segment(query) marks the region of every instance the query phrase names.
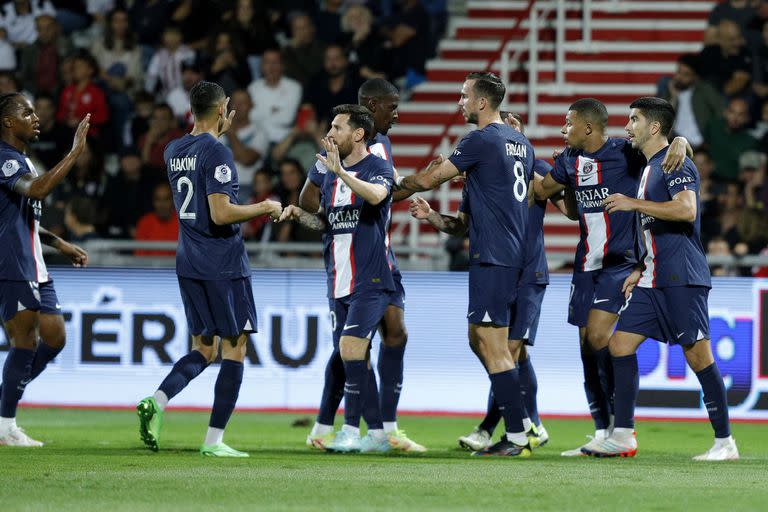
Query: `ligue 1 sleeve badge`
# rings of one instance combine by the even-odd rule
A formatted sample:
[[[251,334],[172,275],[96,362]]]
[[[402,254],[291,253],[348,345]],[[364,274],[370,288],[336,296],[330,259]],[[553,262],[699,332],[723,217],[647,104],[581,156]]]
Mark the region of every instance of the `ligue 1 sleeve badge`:
[[[2,171],[5,177],[11,177],[20,169],[20,165],[18,161],[14,160],[9,160],[4,163],[2,167]]]
[[[223,184],[230,182],[232,178],[232,174],[230,169],[227,164],[223,164],[216,167],[215,171],[214,176],[216,180]]]

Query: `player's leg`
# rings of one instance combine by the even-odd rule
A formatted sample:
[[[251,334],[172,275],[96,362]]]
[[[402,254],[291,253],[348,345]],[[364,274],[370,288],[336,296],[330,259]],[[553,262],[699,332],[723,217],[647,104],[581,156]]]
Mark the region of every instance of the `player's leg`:
[[[524,343],[521,347],[517,361],[518,370],[520,375],[521,388],[521,392],[523,399],[523,404],[531,422],[531,427],[528,431],[529,440],[534,448],[543,446],[548,442],[549,436],[539,416],[537,399],[538,387],[537,377],[530,356],[529,350]]]
[[[60,304],[53,285],[53,280],[39,285],[41,306],[39,320],[39,330],[40,338],[32,365],[30,380],[34,380],[44,371],[47,366],[64,348],[66,341],[65,325]]]
[[[39,447],[44,444],[31,438],[16,424],[16,411],[26,385],[31,378],[32,365],[39,335],[39,319],[40,299],[37,283],[29,283],[25,281],[0,281],[0,314],[10,346],[2,372],[2,387],[0,391],[0,445],[24,447]]]
[[[391,448],[386,434],[384,428],[380,403],[378,384],[375,371],[371,364],[370,351],[370,343],[366,357],[368,373],[368,380],[365,394],[363,401],[362,417],[365,421],[368,429],[366,435],[361,438],[361,452],[387,452]]]
[[[611,422],[613,414],[614,374],[609,347],[609,342],[619,316],[616,313],[594,308],[589,312],[586,334],[586,340],[594,355],[598,370],[599,379],[603,397],[600,405],[603,418],[607,415],[609,419],[607,429],[611,430]]]

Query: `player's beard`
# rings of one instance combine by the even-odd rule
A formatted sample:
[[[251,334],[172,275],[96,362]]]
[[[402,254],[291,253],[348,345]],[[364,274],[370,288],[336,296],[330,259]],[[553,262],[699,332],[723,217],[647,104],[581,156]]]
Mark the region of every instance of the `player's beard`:
[[[353,144],[351,140],[347,140],[343,142],[337,143],[337,147],[339,152],[339,159],[342,161],[351,154],[353,148]]]
[[[466,117],[467,123],[472,124],[478,124],[478,115],[479,114],[475,113],[466,112]]]

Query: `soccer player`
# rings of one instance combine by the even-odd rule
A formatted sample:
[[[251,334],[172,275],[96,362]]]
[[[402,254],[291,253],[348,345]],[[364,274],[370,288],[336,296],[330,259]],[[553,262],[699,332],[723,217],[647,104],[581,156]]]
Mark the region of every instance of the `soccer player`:
[[[499,442],[474,454],[500,456],[530,456],[531,449],[523,423],[525,413],[521,397],[519,373],[508,347],[508,336],[512,312],[516,306],[518,285],[526,259],[525,245],[532,189],[534,151],[527,138],[501,120],[499,107],[506,94],[505,86],[498,77],[490,73],[470,73],[463,84],[459,104],[467,122],[477,124],[478,129],[465,136],[448,159],[437,158],[424,171],[402,179],[399,186],[409,192],[429,190],[460,174],[466,174],[466,202],[471,208],[471,215],[461,212],[457,217],[439,216],[435,219],[441,230],[447,232],[469,231],[470,255],[468,320],[470,345],[487,370],[496,403],[505,421],[506,433]]]
[[[378,369],[381,382],[381,393],[377,388],[375,371],[370,372],[363,416],[369,428],[369,433],[379,439],[379,430],[383,430],[392,449],[407,452],[425,452],[426,448],[408,438],[405,432],[397,427],[397,408],[403,384],[404,354],[407,338],[407,332],[404,320],[405,293],[399,268],[387,233],[388,258],[395,282],[396,292],[390,295],[391,300],[379,330],[382,342],[379,352]],[[387,134],[398,117],[399,90],[385,79],[375,78],[364,82],[358,91],[358,103],[372,111],[376,135],[367,143],[369,152],[387,161],[394,168],[390,141]],[[327,362],[323,392],[316,422],[307,438],[307,445],[321,448],[332,439],[334,418],[342,397],[345,378],[336,335],[334,351]],[[308,178],[300,195],[300,207],[308,212],[318,212],[322,185],[327,172],[323,165],[317,164],[308,171]],[[363,440],[364,447],[375,440],[366,436]],[[379,449],[384,450],[384,444],[378,443]],[[375,404],[380,404],[380,411],[376,409]],[[389,218],[387,228],[389,233]]]
[[[624,300],[621,287],[637,262],[635,242],[636,230],[634,214],[627,212],[606,212],[602,202],[609,194],[618,193],[635,196],[645,159],[626,139],[608,137],[605,133],[609,116],[603,103],[591,97],[576,100],[569,108],[561,132],[568,148],[556,158],[553,171],[534,186],[537,199],[545,199],[569,187],[574,190],[580,226],[580,239],[576,251],[568,318],[569,323],[578,327],[584,376],[584,389],[596,429],[594,437],[585,447],[606,438],[612,426],[613,373],[608,344]],[[664,167],[680,167],[685,157],[687,141],[679,136],[674,142],[664,162]],[[563,452],[563,456],[583,456],[580,448]]]
[[[63,160],[40,177],[25,152],[28,146],[39,134],[39,122],[32,103],[20,93],[0,94],[0,247],[0,314],[10,347],[3,369],[0,393],[0,445],[23,447],[42,447],[43,443],[29,437],[16,423],[16,410],[26,385],[38,376],[63,348],[65,343],[65,329],[61,309],[52,280],[47,271],[42,254],[41,242],[53,247],[70,259],[75,266],[84,266],[87,262],[87,254],[80,248],[64,241],[39,226],[43,200],[68,174],[85,147],[90,118],[87,114],[77,127],[72,147]]]
[[[609,342],[615,373],[615,428],[609,437],[583,450],[585,454],[600,457],[635,456],[638,446],[634,431],[634,409],[639,387],[637,348],[649,337],[671,344],[681,345],[688,365],[695,372],[703,391],[703,400],[715,433],[714,446],[705,453],[693,458],[702,461],[735,460],[740,456],[730,430],[726,391],[711,349],[707,300],[711,285],[710,272],[700,238],[700,176],[691,159],[686,159],[682,168],[673,172],[664,172],[662,162],[669,150],[667,139],[675,119],[674,109],[666,100],[643,96],[630,105],[629,121],[625,127],[633,147],[638,148],[647,158],[636,197],[618,193],[609,194],[603,201],[608,214],[618,212],[639,213],[644,256],[638,266],[624,282],[623,288],[626,298],[616,329]]]
[[[322,183],[321,206],[328,223],[326,241],[329,300],[336,329],[340,329],[339,351],[344,367],[345,422],[342,428],[324,448],[333,452],[357,452],[363,449],[359,428],[370,373],[368,359],[370,341],[382,321],[396,288],[390,265],[387,228],[390,219],[394,173],[390,163],[370,153],[367,142],[374,134],[374,121],[370,111],[361,105],[339,105],[333,111],[334,119],[323,145],[326,155],[317,155],[327,174]],[[282,219],[295,219],[310,226],[317,222],[316,216],[296,207],[286,208]]]
[[[232,152],[217,140],[230,126],[236,111],[227,114],[228,99],[219,84],[201,81],[190,90],[190,107],[195,121],[191,133],[173,141],[166,147],[164,155],[180,226],[176,263],[179,285],[188,325],[193,341],[192,351],[178,361],[153,396],[143,399],[137,406],[142,442],[157,452],[164,409],[168,402],[217,358],[220,339],[222,360],[214,391],[214,401],[208,430],[200,450],[202,455],[224,457],[248,457],[247,453],[234,450],[223,442],[224,429],[235,407],[242,380],[247,336],[258,329],[248,261],[239,224],[265,214],[277,219],[283,210],[278,202],[270,200],[248,205],[237,204],[239,186]]]
[[[537,379],[527,348],[532,347],[535,341],[543,298],[549,281],[548,269],[544,246],[543,222],[547,201],[535,201],[530,210],[526,244],[526,258],[525,267],[518,286],[518,298],[513,313],[509,333],[509,349],[518,366],[520,375],[520,387],[526,412],[524,420],[526,431],[533,448],[546,444],[550,438],[539,417],[537,403]],[[492,434],[501,418],[492,391],[489,391],[487,412],[485,417],[477,428],[469,434],[458,439],[459,446],[476,451],[482,450],[491,445]],[[421,219],[429,219],[430,209],[428,203],[419,197],[412,205],[411,210],[415,217]],[[546,161],[537,159],[534,163],[534,181],[542,180],[553,168]],[[515,120],[519,130],[524,133],[522,119],[517,115],[502,111],[502,119],[510,125]],[[552,200],[554,205],[567,215],[565,200],[561,197],[554,196]],[[469,214],[469,206],[464,199],[460,211]]]

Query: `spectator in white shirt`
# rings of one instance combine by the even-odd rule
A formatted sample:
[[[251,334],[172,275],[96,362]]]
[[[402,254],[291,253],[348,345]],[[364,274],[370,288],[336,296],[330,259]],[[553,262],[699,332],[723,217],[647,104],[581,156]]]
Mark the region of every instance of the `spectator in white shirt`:
[[[181,66],[182,72],[182,79],[181,84],[173,89],[166,97],[166,102],[172,109],[176,117],[183,126],[192,126],[192,119],[189,102],[189,92],[194,85],[204,78],[202,66],[197,59],[193,59],[182,62]]]
[[[170,25],[165,28],[162,38],[162,47],[155,53],[150,61],[145,78],[145,89],[151,93],[159,93],[161,97],[165,97],[172,90],[181,84],[181,62],[195,58],[194,51],[182,44],[182,33],[178,26]]]
[[[56,17],[56,9],[49,0],[14,0],[5,4],[2,11],[2,24],[7,30],[9,42],[17,47],[22,47],[33,43],[37,38],[37,32],[35,22],[35,18],[41,15],[46,14]]]
[[[14,48],[8,41],[6,28],[0,26],[0,71],[15,71],[17,64],[16,56]]]
[[[236,111],[231,127],[225,135],[221,138],[221,142],[232,150],[237,169],[239,182],[244,184],[251,183],[254,174],[263,166],[269,143],[262,126],[249,120],[249,115],[253,107],[249,93],[244,88],[233,91],[230,98],[229,109]],[[250,192],[246,186],[240,186],[240,200],[243,201],[248,198]]]
[[[261,125],[265,128],[267,137],[270,143],[278,143],[289,133],[295,118],[302,96],[302,88],[299,82],[283,75],[283,66],[280,51],[276,49],[271,49],[264,52],[261,65],[263,78],[254,81],[247,88],[254,106],[250,114],[250,120],[255,123]]]

